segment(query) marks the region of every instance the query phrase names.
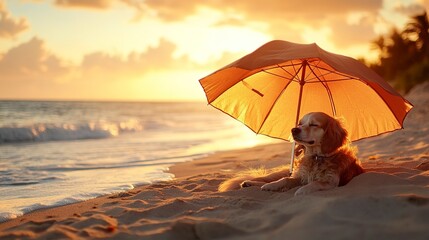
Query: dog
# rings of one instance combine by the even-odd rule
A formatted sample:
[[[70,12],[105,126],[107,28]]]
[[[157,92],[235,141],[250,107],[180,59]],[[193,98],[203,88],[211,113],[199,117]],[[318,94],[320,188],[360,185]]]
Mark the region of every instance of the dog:
[[[298,126],[290,130],[297,145],[296,150],[297,159],[294,164],[294,169],[291,175],[285,167],[267,174],[258,174],[252,173],[243,175],[223,182],[219,187],[219,191],[225,191],[253,186],[257,186],[266,191],[285,191],[300,186],[294,195],[303,195],[318,191],[332,189],[336,187],[345,185],[353,178],[364,172],[364,170],[356,156],[356,148],[352,148],[349,144],[347,137],[348,133],[339,120],[331,117],[323,112],[313,112],[305,115],[299,122]]]

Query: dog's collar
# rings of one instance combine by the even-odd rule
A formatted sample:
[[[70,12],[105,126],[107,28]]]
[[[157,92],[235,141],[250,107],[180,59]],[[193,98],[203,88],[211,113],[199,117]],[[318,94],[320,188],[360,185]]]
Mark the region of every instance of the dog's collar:
[[[338,151],[339,150],[336,150],[328,154],[318,155],[320,154],[315,154],[311,157],[315,160],[318,161],[322,161],[331,157],[335,155]]]
[[[313,159],[317,161],[322,161],[326,158],[328,157],[321,155],[319,155],[316,154],[312,156]]]

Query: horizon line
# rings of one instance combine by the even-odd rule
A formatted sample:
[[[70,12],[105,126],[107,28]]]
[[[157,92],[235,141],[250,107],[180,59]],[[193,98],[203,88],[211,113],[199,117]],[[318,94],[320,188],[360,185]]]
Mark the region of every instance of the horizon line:
[[[15,101],[42,102],[116,102],[131,103],[135,102],[135,103],[139,102],[160,103],[206,103],[206,101],[204,100],[192,99],[179,99],[175,100],[169,99],[71,99],[49,98],[45,99],[31,98],[0,98],[0,101],[8,101],[10,102]]]

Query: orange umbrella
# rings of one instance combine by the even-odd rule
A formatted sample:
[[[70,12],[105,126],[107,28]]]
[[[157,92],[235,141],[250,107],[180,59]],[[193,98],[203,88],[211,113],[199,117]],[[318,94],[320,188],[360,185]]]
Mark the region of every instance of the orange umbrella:
[[[256,133],[263,134],[271,137],[289,140],[291,128],[295,127],[302,116],[310,112],[323,112],[335,117],[342,117],[351,141],[373,136],[403,128],[402,127],[404,119],[413,105],[406,100],[378,75],[360,62],[352,58],[328,52],[322,49],[317,44],[299,44],[278,40],[267,43],[244,57],[201,79],[200,83],[205,91],[208,103],[243,123]]]

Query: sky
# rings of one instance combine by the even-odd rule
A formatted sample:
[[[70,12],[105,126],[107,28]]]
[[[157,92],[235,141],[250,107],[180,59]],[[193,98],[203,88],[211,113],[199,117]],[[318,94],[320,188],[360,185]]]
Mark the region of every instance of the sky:
[[[278,39],[299,43],[316,43],[327,51],[371,61],[376,60],[377,52],[372,49],[371,42],[380,35],[389,33],[393,27],[400,29],[409,21],[409,17],[429,9],[429,0],[327,0],[323,1],[313,0],[149,0],[0,0],[0,99],[88,100],[153,101],[205,101],[205,96],[198,80],[249,53],[269,41]]]

